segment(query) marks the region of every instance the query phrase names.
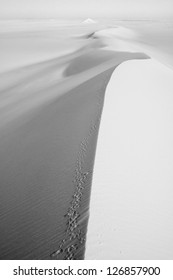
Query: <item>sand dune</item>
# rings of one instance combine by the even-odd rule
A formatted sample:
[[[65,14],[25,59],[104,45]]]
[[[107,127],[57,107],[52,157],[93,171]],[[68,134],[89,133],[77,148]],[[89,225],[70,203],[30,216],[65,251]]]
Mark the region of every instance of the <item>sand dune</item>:
[[[90,216],[87,238],[86,259],[172,259],[172,244],[173,226],[171,221],[172,203],[172,125],[173,117],[172,112],[173,104],[172,93],[173,87],[172,32],[172,25],[157,22],[141,23],[137,24],[132,21],[123,24],[132,28],[130,31],[124,28],[118,30],[112,29],[96,32],[107,37],[108,49],[140,48],[153,59],[146,61],[130,61],[123,64],[114,72],[106,92],[106,100],[104,108],[98,142],[91,195]]]
[[[98,139],[91,194],[90,213],[85,259],[172,259],[173,255],[172,237],[173,233],[172,215],[173,195],[172,185],[173,181],[172,171],[173,165],[173,150],[172,146],[173,138],[172,128],[173,114],[173,71],[154,60],[141,60],[127,61],[118,67],[112,76],[106,91],[106,96]]]
[[[92,24],[62,28],[51,31],[10,32],[0,35],[0,39],[3,43],[3,62],[1,66],[0,85],[0,156],[1,195],[0,200],[1,209],[0,214],[1,223],[0,259],[84,259],[84,254],[89,208],[89,202],[97,137],[106,87],[115,68],[125,61],[135,59],[145,59],[149,57],[142,48],[121,40],[121,46],[115,47],[115,41],[116,33],[111,36],[109,31],[97,31],[104,27]],[[9,57],[9,63],[5,63]]]

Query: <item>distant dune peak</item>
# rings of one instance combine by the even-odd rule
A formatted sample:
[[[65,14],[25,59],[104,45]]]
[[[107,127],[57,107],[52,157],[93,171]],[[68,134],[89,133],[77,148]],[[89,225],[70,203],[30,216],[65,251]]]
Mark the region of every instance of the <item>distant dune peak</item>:
[[[90,24],[97,23],[96,21],[90,18],[87,18],[87,19],[82,22],[82,23],[86,24]]]

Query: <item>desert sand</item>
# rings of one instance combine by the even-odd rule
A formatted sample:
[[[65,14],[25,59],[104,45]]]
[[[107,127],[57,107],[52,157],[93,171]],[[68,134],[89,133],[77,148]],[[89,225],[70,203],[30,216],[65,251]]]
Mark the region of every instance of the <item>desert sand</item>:
[[[1,223],[0,254],[0,259],[84,259],[92,178],[97,138],[106,88],[113,72],[121,63],[134,59],[147,59],[151,57],[141,43],[136,43],[137,38],[127,28],[117,27],[110,31],[105,25],[96,23],[56,26],[55,22],[46,29],[44,24],[38,27],[36,23],[31,26],[23,25],[17,26],[15,30],[9,25],[0,35],[0,42],[2,46],[1,55],[2,61],[0,69],[0,162],[1,191],[0,202],[1,207],[0,216]]]
[[[109,259],[114,260],[125,259],[172,259],[173,255],[172,237],[173,231],[172,217],[173,193],[172,187],[173,149],[172,145],[173,139],[172,127],[173,113],[173,71],[154,59],[140,61],[138,60],[125,62],[115,70],[107,87],[97,146],[92,185],[90,209],[90,214],[85,259]]]
[[[87,236],[86,259],[173,259],[172,240],[173,230],[172,217],[172,170],[173,166],[172,162],[173,154],[172,146],[173,136],[172,132],[173,110],[173,73],[172,34],[173,26],[171,22],[155,22],[137,23],[132,22],[120,22],[125,27],[129,26],[133,29],[127,30],[123,28],[109,32],[117,36],[122,41],[127,41],[131,46],[142,47],[151,58],[150,60],[136,60],[124,62],[114,71],[106,91],[106,97],[98,140],[90,204],[90,217]]]

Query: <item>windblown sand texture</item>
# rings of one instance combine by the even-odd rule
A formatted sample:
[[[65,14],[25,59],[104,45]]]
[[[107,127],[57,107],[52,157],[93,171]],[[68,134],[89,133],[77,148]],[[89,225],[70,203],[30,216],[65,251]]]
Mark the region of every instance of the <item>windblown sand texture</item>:
[[[149,58],[149,54],[145,50],[145,46],[141,49],[141,44],[136,42],[128,28],[122,27],[109,28],[95,23],[40,29],[35,24],[33,28],[26,27],[13,29],[9,28],[0,33],[1,54],[2,60],[0,71],[0,174],[1,181],[0,212],[1,227],[0,242],[0,259],[84,259],[91,187],[96,146],[98,132],[106,88],[114,69],[123,62],[128,60]]]

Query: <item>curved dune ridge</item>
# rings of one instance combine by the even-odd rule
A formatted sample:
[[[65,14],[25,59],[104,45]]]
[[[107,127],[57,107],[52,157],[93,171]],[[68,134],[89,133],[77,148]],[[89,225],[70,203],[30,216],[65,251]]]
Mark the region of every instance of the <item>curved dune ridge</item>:
[[[151,55],[152,59],[140,61],[128,61],[119,66],[112,76],[106,91],[106,97],[99,134],[92,187],[90,209],[90,217],[87,235],[86,259],[172,259],[173,255],[172,245],[173,225],[171,221],[172,214],[172,171],[173,165],[172,161],[173,155],[172,145],[173,137],[172,131],[173,111],[173,100],[172,96],[173,88],[173,57],[171,48],[173,43],[171,37],[173,25],[169,31],[165,29],[164,34],[156,35],[163,27],[155,30],[153,37],[149,42],[151,34],[147,37],[137,36],[130,39],[129,32],[122,34],[115,32],[121,41],[127,39],[129,43],[143,48],[147,54]]]
[[[173,115],[173,71],[153,59],[141,61],[137,60],[124,62],[113,74],[107,88],[97,146],[92,185],[90,208],[90,217],[88,226],[85,259],[92,259],[172,259],[173,255],[172,237],[173,233],[172,215],[173,195],[172,185],[173,151],[172,145],[173,139],[172,127]]]
[[[88,219],[90,194],[97,137],[103,105],[106,87],[115,68],[125,61],[135,59],[145,59],[149,57],[138,44],[133,43],[135,35],[126,29],[117,27],[113,30],[104,27],[90,24],[70,27],[60,27],[52,31],[29,31],[11,32],[0,34],[0,39],[4,46],[3,50],[4,64],[1,65],[0,73],[0,124],[1,190],[0,203],[1,207],[0,216],[1,222],[0,259],[84,259],[84,254]],[[5,62],[9,55],[10,60],[7,66]]]

